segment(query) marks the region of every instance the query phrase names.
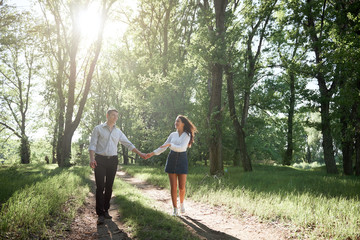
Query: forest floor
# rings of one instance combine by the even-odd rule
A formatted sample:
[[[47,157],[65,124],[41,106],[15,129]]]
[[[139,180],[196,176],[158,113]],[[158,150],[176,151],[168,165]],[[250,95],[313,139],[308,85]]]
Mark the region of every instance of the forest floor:
[[[201,239],[234,239],[252,240],[261,239],[293,239],[290,229],[284,225],[276,222],[272,223],[261,221],[258,217],[247,215],[244,213],[240,219],[230,215],[227,211],[220,206],[212,206],[201,203],[195,202],[187,198],[185,201],[186,213],[178,218],[187,226],[187,228]],[[113,239],[126,240],[131,239],[131,233],[127,233],[127,229],[121,221],[116,205],[112,200],[109,212],[113,218],[109,220],[107,219],[103,225],[96,225],[97,217],[95,211],[95,198],[94,194],[95,182],[94,186],[87,198],[84,206],[79,209],[77,215],[71,225],[71,230],[63,237],[66,239]],[[135,178],[120,170],[117,172],[117,176],[141,190],[142,193],[149,198],[154,200],[154,209],[170,213],[172,208],[169,190],[160,188],[143,181]]]

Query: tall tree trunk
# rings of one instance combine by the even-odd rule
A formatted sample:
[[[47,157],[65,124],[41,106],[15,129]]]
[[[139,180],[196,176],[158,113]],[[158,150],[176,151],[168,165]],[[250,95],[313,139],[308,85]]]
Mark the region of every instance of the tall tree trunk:
[[[20,153],[21,157],[21,163],[24,164],[29,164],[30,162],[30,155],[31,157],[30,150],[30,144],[28,138],[26,134],[26,120],[27,104],[29,97],[28,95],[25,100],[25,107],[22,100],[20,103],[21,123],[20,129],[21,133]],[[20,99],[22,99],[22,91],[20,91]],[[29,83],[30,85],[30,80]]]
[[[352,159],[353,153],[353,142],[348,140],[347,128],[347,124],[343,118],[343,116],[340,121],[341,121],[342,125],[342,129],[341,133],[342,137],[341,143],[343,156],[343,170],[345,175],[353,175],[353,163]]]
[[[210,103],[210,110],[209,108],[210,116],[209,115],[210,123],[210,127],[212,131],[211,133],[209,145],[210,171],[211,175],[223,175],[222,147],[222,135],[221,122],[222,118],[221,109],[221,100],[222,78],[222,66],[219,64],[214,64],[212,71],[212,85]]]
[[[359,129],[356,134],[355,145],[356,158],[355,163],[355,174],[356,176],[360,176],[360,136]]]
[[[168,37],[170,18],[170,14],[173,7],[174,2],[171,0],[169,2],[169,6],[166,8],[165,13],[164,25],[163,34],[163,41],[164,45],[162,57],[163,63],[163,74],[166,78],[168,70]]]
[[[217,61],[212,65],[211,72],[212,79],[211,86],[211,91],[209,109],[209,121],[212,131],[209,141],[210,173],[212,175],[223,175],[222,145],[222,139],[221,122],[222,118],[221,107],[221,96],[222,88],[223,68],[222,64]],[[216,21],[216,36],[213,43],[216,48],[216,53],[220,55],[220,56],[224,56],[225,52],[225,48],[219,44],[219,39],[224,46],[225,38],[224,36],[225,32],[225,12],[228,2],[227,0],[214,0],[215,13]]]
[[[21,163],[24,164],[29,164],[30,162],[30,145],[28,139],[29,138],[25,135],[22,135],[20,146]]]
[[[128,165],[129,164],[128,149],[123,145],[121,145],[123,154],[124,165]]]
[[[293,122],[295,103],[295,77],[294,75],[291,71],[289,75],[290,81],[290,98],[288,116],[288,122],[287,141],[287,147],[283,161],[284,166],[285,165],[290,165],[292,161],[293,155]]]
[[[231,91],[233,83],[232,76],[229,80],[230,80],[230,97],[228,93],[229,101],[229,106],[231,109],[231,116],[235,130],[237,135],[240,153],[239,157],[245,171],[252,171],[252,166],[250,157],[248,155],[246,145],[246,135],[244,130],[248,116],[250,104],[251,89],[255,81],[255,74],[257,70],[257,66],[256,65],[259,60],[263,41],[265,37],[265,31],[267,27],[274,8],[277,1],[269,1],[264,4],[263,9],[265,11],[263,17],[256,18],[250,25],[251,29],[248,34],[248,38],[246,44],[246,51],[245,55],[246,59],[245,63],[246,73],[244,77],[245,79],[245,83],[243,87],[243,105],[241,115],[241,122],[239,123],[236,116],[235,109],[235,102],[234,106],[230,106],[230,101],[234,101],[232,96],[231,98]],[[259,34],[259,39],[255,44],[253,40],[257,34]],[[253,45],[257,46],[256,50],[254,54],[252,49]],[[227,71],[231,74],[231,70]]]
[[[329,111],[330,105],[329,100],[326,98],[322,97],[320,101],[321,101],[321,127],[323,136],[323,140],[322,144],[324,152],[324,160],[326,165],[327,173],[335,174],[338,173],[335,160],[334,153],[333,140],[331,132],[330,119],[330,115]],[[322,96],[324,96],[323,93]]]
[[[57,141],[58,127],[58,119],[56,119],[56,123],[54,129],[52,144],[52,162],[53,164],[57,163],[56,152]]]
[[[308,164],[309,162],[309,165],[312,161],[311,156],[311,152],[309,144],[307,142],[307,149],[306,152],[307,150],[306,156],[306,160]]]
[[[312,12],[312,8],[313,0],[307,0],[307,4],[308,6],[306,14],[307,14],[307,25],[305,25],[309,32],[310,38],[312,41],[312,47],[315,54],[315,62],[318,67],[317,72],[315,76],[318,82],[320,93],[321,119],[321,126],[323,138],[322,144],[324,153],[324,160],[326,165],[327,173],[333,174],[338,173],[334,156],[333,140],[331,132],[330,113],[330,101],[332,97],[332,93],[336,87],[336,83],[334,80],[329,90],[327,87],[327,84],[321,68],[323,63],[322,54],[322,39],[324,22],[324,18],[326,3],[326,1],[324,2],[323,7],[320,26],[321,26],[319,30],[316,27],[314,13]],[[321,35],[317,36],[318,31]]]
[[[240,153],[239,155],[240,157],[239,159],[243,166],[244,171],[252,171],[252,165],[247,153],[245,139],[245,133],[243,130],[243,126],[239,124],[238,118],[236,113],[234,95],[233,78],[233,74],[231,71],[231,66],[227,65],[225,67],[226,78],[227,80],[227,88],[228,102],[231,120],[232,120],[235,131],[237,138],[237,142]]]
[[[64,166],[63,157],[63,148],[62,150],[63,142],[64,124],[64,110],[65,106],[63,106],[59,109],[58,118],[58,131],[57,138],[56,153],[56,157],[59,168]],[[64,102],[63,104],[65,104]]]
[[[355,123],[354,123],[356,131],[355,134],[355,174],[356,176],[360,176],[360,108],[358,104],[357,103],[354,109]],[[359,93],[360,90],[360,79],[358,79],[356,88]],[[358,96],[357,95],[357,99],[360,100],[360,97]]]

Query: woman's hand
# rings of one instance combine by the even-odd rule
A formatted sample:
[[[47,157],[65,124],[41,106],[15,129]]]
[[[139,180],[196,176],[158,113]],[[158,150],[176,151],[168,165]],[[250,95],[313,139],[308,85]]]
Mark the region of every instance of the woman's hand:
[[[147,159],[153,156],[154,156],[154,152],[150,152],[152,153],[147,153],[145,159]]]
[[[161,148],[164,148],[172,146],[171,145],[171,143],[166,144],[159,147]]]

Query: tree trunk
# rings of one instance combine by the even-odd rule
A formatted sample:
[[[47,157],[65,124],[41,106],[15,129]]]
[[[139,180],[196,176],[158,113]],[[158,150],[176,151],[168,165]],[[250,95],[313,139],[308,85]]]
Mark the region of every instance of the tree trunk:
[[[209,109],[209,119],[210,127],[212,131],[209,141],[210,172],[211,175],[223,175],[223,171],[222,148],[222,139],[221,122],[222,118],[221,109],[221,99],[223,71],[223,67],[221,63],[217,60],[213,64],[211,70],[211,75],[212,79],[211,84],[211,91]],[[214,0],[215,13],[216,21],[216,36],[213,43],[216,48],[216,53],[220,56],[224,56],[225,50],[224,44],[225,40],[224,33],[225,35],[225,12],[228,2],[227,0]],[[219,39],[222,44],[221,46],[219,43]]]
[[[289,73],[290,83],[290,98],[288,116],[288,122],[287,141],[287,149],[283,160],[283,164],[288,166],[291,164],[293,156],[293,122],[295,103],[295,77],[293,73]]]
[[[321,118],[321,126],[323,138],[322,144],[324,153],[324,160],[326,165],[327,173],[333,174],[338,173],[334,156],[333,140],[331,132],[330,115],[330,101],[332,96],[332,92],[336,86],[336,84],[334,81],[328,90],[327,85],[321,67],[323,63],[322,54],[322,38],[318,37],[317,32],[321,37],[323,33],[322,27],[318,30],[316,27],[314,13],[312,12],[312,8],[313,0],[307,0],[308,7],[306,11],[307,17],[307,24],[304,28],[308,28],[310,38],[312,41],[312,46],[315,56],[315,62],[318,68],[315,76],[317,79],[320,92]],[[321,20],[322,21],[320,25],[323,26],[324,15],[325,13],[326,2],[324,2]]]
[[[306,160],[308,164],[309,162],[309,165],[312,161],[311,156],[311,152],[309,144],[307,142],[307,147]]]
[[[29,138],[25,135],[22,135],[20,147],[21,163],[24,164],[29,164],[30,162],[30,145],[28,139]]]
[[[59,96],[58,103],[58,118],[57,123],[58,121],[58,126],[56,152],[56,157],[59,168],[64,166],[63,151],[62,147],[63,145],[64,122],[65,102],[65,100],[62,93],[62,80],[61,80],[56,83],[58,84],[57,88],[60,84],[60,88],[58,88],[58,96]]]
[[[210,117],[209,115],[210,123],[210,129],[212,130],[210,138],[209,147],[210,169],[210,175],[223,175],[222,147],[222,135],[221,122],[222,118],[221,109],[221,100],[222,78],[222,66],[219,64],[215,64],[212,70],[212,84],[210,104]]]
[[[162,56],[163,64],[163,74],[166,78],[168,70],[168,31],[170,20],[170,14],[173,7],[173,1],[171,0],[169,2],[169,6],[166,8],[165,13],[164,25],[163,34],[163,39],[164,47]]]
[[[54,129],[52,144],[52,162],[53,164],[57,163],[56,152],[57,142],[58,126],[58,122],[56,119],[56,123]]]
[[[327,173],[334,174],[338,173],[334,156],[333,140],[331,132],[330,121],[329,106],[329,102],[326,98],[322,97],[321,104],[321,127],[323,136],[323,140],[322,144],[324,152],[324,160],[326,165]]]
[[[252,165],[247,153],[245,138],[245,132],[243,131],[243,127],[239,122],[236,113],[234,95],[233,79],[233,75],[231,71],[231,67],[228,65],[226,65],[225,68],[226,77],[227,81],[227,88],[228,102],[231,120],[232,120],[235,131],[237,138],[237,142],[240,153],[239,155],[240,157],[239,159],[243,166],[244,171],[252,171]],[[239,165],[238,162],[237,165]]]
[[[128,165],[129,163],[128,150],[125,146],[121,145],[123,154],[124,165]]]
[[[341,142],[343,157],[343,170],[345,175],[353,175],[353,163],[352,159],[353,153],[353,144],[351,140],[351,138],[348,133],[348,123],[346,119],[345,111],[344,110],[340,119],[340,122],[342,126],[341,133],[342,137],[341,138]]]
[[[355,121],[354,125],[356,130],[355,135],[355,174],[356,176],[360,176],[360,112],[360,108],[358,104],[356,104],[354,111],[354,116]],[[358,80],[357,87],[356,87],[359,92],[360,89],[360,80]],[[358,95],[358,99],[359,101],[359,97]]]
[[[355,174],[356,176],[360,176],[360,136],[359,129],[357,133],[356,132],[355,148],[356,153],[355,168]]]

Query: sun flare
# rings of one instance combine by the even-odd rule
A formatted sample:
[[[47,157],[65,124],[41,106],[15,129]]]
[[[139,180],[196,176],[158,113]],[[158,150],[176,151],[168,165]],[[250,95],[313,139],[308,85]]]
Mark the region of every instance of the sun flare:
[[[86,43],[90,43],[95,41],[97,37],[98,32],[101,25],[102,18],[101,13],[101,6],[96,4],[92,4],[85,9],[79,11],[77,23],[79,24],[79,28],[81,32],[82,37]],[[117,17],[113,18],[114,11],[112,16],[108,17],[105,23],[104,30],[104,38],[108,40],[112,39],[116,39],[120,37],[124,34],[128,27],[128,23],[126,23],[126,19],[123,14],[117,12]],[[119,7],[127,9],[131,9],[133,12],[136,8],[136,1],[133,1],[129,3],[122,3]]]
[[[94,5],[90,5],[87,9],[80,10],[78,17],[79,28],[81,32],[81,34],[84,38],[87,41],[91,42],[95,40],[97,36],[101,23],[101,17],[100,8]]]

